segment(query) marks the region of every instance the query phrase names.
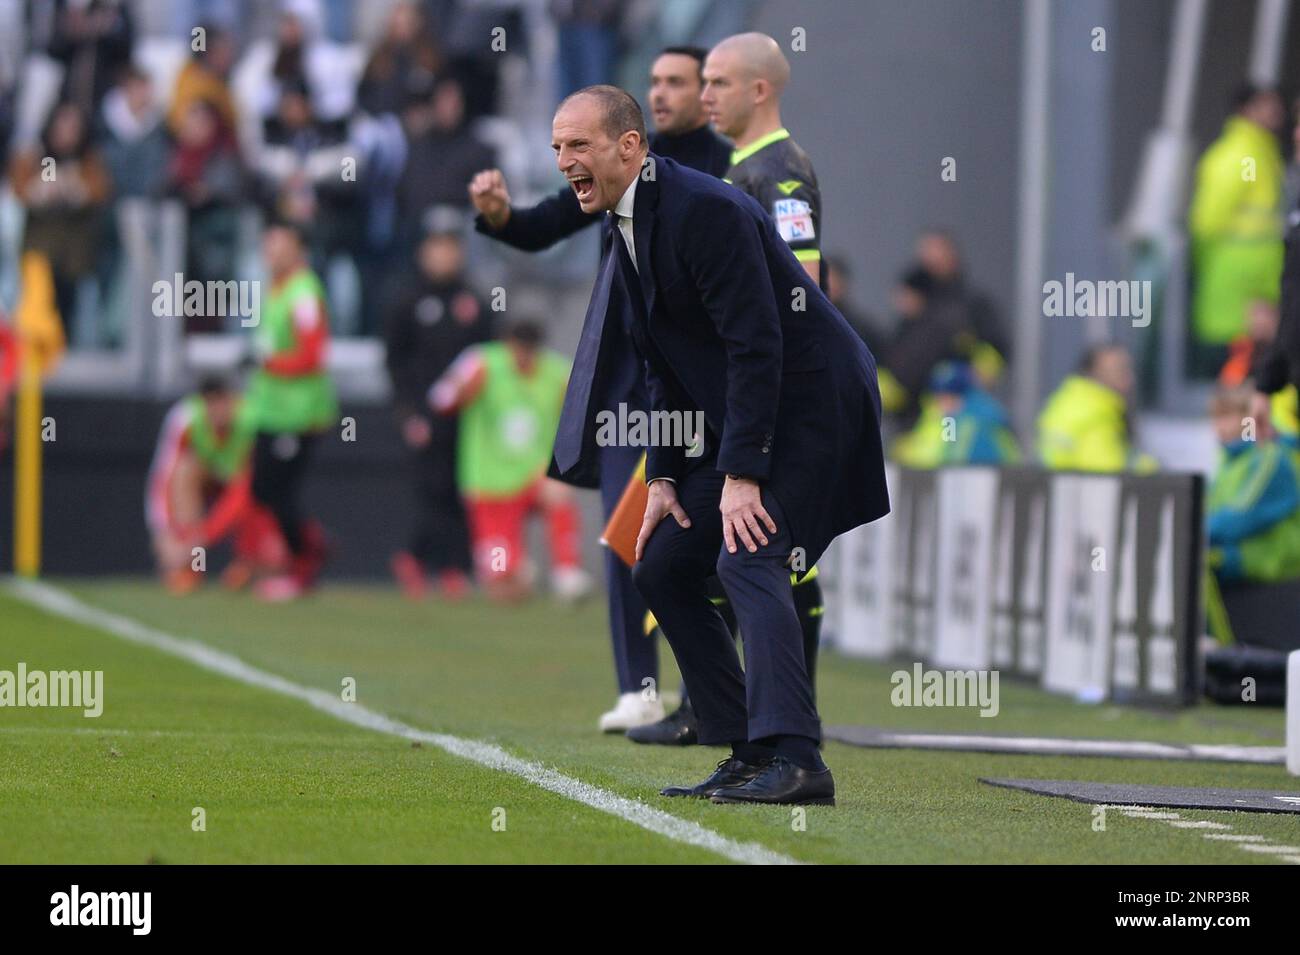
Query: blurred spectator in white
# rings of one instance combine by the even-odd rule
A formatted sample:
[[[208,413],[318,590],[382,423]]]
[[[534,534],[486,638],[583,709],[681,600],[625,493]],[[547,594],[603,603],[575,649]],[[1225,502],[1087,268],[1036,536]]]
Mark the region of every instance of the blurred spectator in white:
[[[53,0],[55,12],[48,54],[65,68],[61,101],[75,103],[85,117],[97,115],[103,97],[116,80],[117,73],[131,62],[133,32],[129,6],[122,0]]]
[[[150,76],[132,65],[122,73],[120,81],[105,97],[101,115],[104,130],[103,153],[112,179],[115,198],[158,197],[163,191],[171,146],[160,110],[155,102]]]
[[[16,116],[18,80],[25,43],[28,38],[23,35],[23,22],[21,5],[14,0],[0,3],[0,170],[7,167],[11,140],[14,132]]]
[[[626,0],[551,0],[549,8],[558,29],[558,93],[561,98],[590,85],[613,83],[620,54],[620,27],[627,8]]]
[[[186,112],[193,101],[200,98],[216,107],[226,127],[231,130],[238,130],[238,113],[230,84],[230,76],[235,57],[235,42],[230,33],[214,25],[204,25],[204,50],[195,50],[178,74],[168,115],[168,124],[174,134],[178,132]]]
[[[18,152],[11,165],[10,174],[13,191],[26,210],[26,225],[22,248],[41,252],[49,259],[54,279],[57,305],[70,341],[77,345],[94,344],[98,331],[78,319],[79,284],[93,277],[98,264],[104,209],[112,186],[104,163],[90,141],[86,118],[78,105],[63,102],[55,108],[36,147]],[[93,303],[83,311],[95,320]]]
[[[247,155],[255,155],[261,149],[262,122],[277,112],[284,86],[293,85],[307,89],[314,116],[327,121],[346,118],[353,112],[359,73],[358,55],[346,45],[330,41],[323,34],[323,10],[320,0],[282,0],[275,38],[254,41],[237,67],[234,83],[242,115],[240,137]]]
[[[255,164],[262,199],[271,217],[295,224],[309,237],[313,270],[324,275],[330,257],[339,252],[351,252],[357,235],[359,220],[357,151],[350,142],[346,120],[322,120],[314,115],[307,89],[293,81],[284,83],[277,113],[266,121],[263,149]]]
[[[356,147],[358,164],[366,173],[358,178],[362,221],[355,250],[355,261],[360,281],[360,334],[371,335],[379,332],[383,318],[378,311],[383,289],[394,268],[403,263],[409,247],[398,245],[399,217],[397,195],[407,156],[407,143],[400,119],[395,114],[383,113],[373,116],[360,113],[351,126],[351,138]]]
[[[404,111],[403,118],[409,145],[406,167],[398,191],[398,206],[404,218],[399,234],[408,248],[418,243],[423,214],[432,206],[445,205],[464,209],[470,204],[465,185],[480,169],[492,168],[497,164],[494,150],[480,139],[466,126],[464,97],[461,83],[455,76],[447,75],[436,80],[431,97],[416,100]]]
[[[216,106],[204,99],[195,99],[189,105],[182,120],[167,176],[168,189],[184,203],[188,213],[187,243],[185,276],[187,281],[228,281],[234,278],[237,248],[239,206],[244,182],[243,170],[233,135],[223,122]],[[186,315],[186,331],[218,331],[222,329],[222,315]]]
[[[443,59],[436,40],[426,23],[420,8],[410,0],[400,0],[390,12],[384,33],[366,65],[358,90],[358,103],[360,108],[373,115],[388,113],[399,114],[412,93],[427,90],[443,65]]]

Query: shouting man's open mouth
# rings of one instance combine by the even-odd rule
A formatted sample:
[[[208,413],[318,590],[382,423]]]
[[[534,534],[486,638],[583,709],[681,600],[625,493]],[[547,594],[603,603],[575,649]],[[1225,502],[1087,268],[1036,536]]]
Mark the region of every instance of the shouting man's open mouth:
[[[594,193],[594,178],[584,170],[576,170],[567,177],[579,200],[583,204],[589,201]]]

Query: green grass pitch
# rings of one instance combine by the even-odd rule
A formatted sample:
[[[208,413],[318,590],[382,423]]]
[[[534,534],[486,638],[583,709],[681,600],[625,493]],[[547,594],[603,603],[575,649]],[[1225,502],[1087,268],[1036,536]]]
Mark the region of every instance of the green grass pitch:
[[[1105,831],[1094,831],[1093,807],[982,785],[980,775],[1300,790],[1282,767],[863,749],[828,742],[824,755],[836,774],[839,806],[808,808],[801,821],[789,808],[724,806],[658,797],[663,784],[701,779],[721,754],[713,749],[641,747],[595,731],[596,717],[616,696],[600,602],[570,608],[542,600],[515,608],[404,602],[390,587],[332,586],[296,605],[268,606],[213,588],[175,599],[143,580],[66,584],[80,600],[179,637],[197,639],[297,683],[336,693],[348,676],[356,680],[357,702],[415,727],[488,742],[619,795],[636,799],[726,836],[811,863],[1268,863],[1276,860],[1152,820],[1107,813]],[[174,657],[44,613],[0,590],[0,668],[104,670],[104,715],[87,720],[79,710],[0,707],[0,863],[467,862],[719,862],[723,858],[438,749],[349,725],[298,701],[212,673]],[[1082,705],[1003,680],[1000,715],[990,720],[971,710],[894,708],[889,700],[891,666],[824,654],[818,698],[824,720],[895,728],[1281,746],[1282,711],[1204,706],[1174,713]],[[1300,845],[1300,817],[1181,811],[1184,820],[1211,819],[1278,843]],[[662,645],[663,687],[677,688],[670,652]],[[206,831],[191,828],[197,807],[206,814]]]

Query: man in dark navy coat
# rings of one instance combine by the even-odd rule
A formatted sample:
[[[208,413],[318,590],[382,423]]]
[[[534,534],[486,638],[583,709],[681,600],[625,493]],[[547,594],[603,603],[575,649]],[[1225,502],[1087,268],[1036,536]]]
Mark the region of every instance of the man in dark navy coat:
[[[791,591],[790,572],[813,565],[836,535],[888,513],[874,360],[857,335],[808,276],[761,206],[735,188],[647,151],[644,119],[634,98],[614,86],[580,90],[561,103],[553,122],[553,150],[584,212],[604,211],[614,217],[575,359],[555,446],[551,475],[577,483],[589,479],[617,336],[628,335],[643,361],[652,412],[704,417],[703,449],[688,441],[649,447],[646,470],[649,498],[632,577],[673,648],[698,714],[700,743],[731,743],[732,752],[702,784],[664,789],[664,795],[708,797],[717,802],[834,803],[834,782],[817,749],[821,736]],[[706,593],[705,582],[716,571],[726,591],[745,643],[746,674],[721,616]],[[610,307],[610,294],[621,284],[632,307]]]
[[[619,696],[614,707],[599,718],[601,732],[644,732],[666,736],[670,739],[695,732],[693,714],[684,695],[683,706],[666,718],[659,693],[646,694],[646,688],[659,683],[657,640],[643,631],[647,609],[625,562],[607,547],[604,551],[610,631]],[[650,141],[653,149],[684,164],[719,177],[730,167],[731,144],[710,129],[700,101],[703,62],[708,51],[693,47],[667,47],[651,65],[648,100],[658,126]],[[519,249],[531,251],[547,248],[588,226],[600,222],[603,239],[613,226],[603,211],[584,212],[570,186],[528,208],[513,208],[503,174],[497,169],[479,171],[469,185],[469,195],[479,213],[474,224],[477,231]],[[621,403],[631,411],[646,413],[649,403],[643,383],[642,364],[629,339],[619,337],[622,348],[608,358],[613,371],[605,408],[615,408]],[[598,469],[604,519],[609,520],[642,456],[642,447],[616,444],[600,447]],[[622,294],[616,286],[610,295]]]

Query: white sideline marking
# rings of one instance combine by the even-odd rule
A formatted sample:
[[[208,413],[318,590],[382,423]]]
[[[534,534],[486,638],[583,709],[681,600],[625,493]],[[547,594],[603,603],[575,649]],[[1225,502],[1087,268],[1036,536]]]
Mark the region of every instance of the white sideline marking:
[[[1270,765],[1285,763],[1285,747],[1221,744],[1174,744],[1146,741],[1107,740],[1004,736],[981,734],[922,733],[882,730],[855,736],[832,726],[828,738],[868,748],[901,748],[1043,755],[1057,755],[1234,762]]]
[[[398,737],[433,745],[451,754],[521,778],[541,788],[609,814],[677,842],[695,846],[744,864],[799,864],[797,860],[755,843],[739,843],[703,826],[579,780],[538,763],[515,757],[494,744],[456,736],[420,730],[355,703],[346,703],[333,694],[293,682],[250,665],[236,657],[195,640],[183,639],[84,603],[62,590],[44,583],[12,578],[8,589],[18,597],[50,613],[102,630],[125,640],[171,654],[238,681],[297,699],[345,722]]]
[[[1269,843],[1265,836],[1256,834],[1233,834],[1231,825],[1210,821],[1181,820],[1178,813],[1157,811],[1146,807],[1125,807],[1105,804],[1106,809],[1119,809],[1127,817],[1163,822],[1175,828],[1201,831],[1202,838],[1208,840],[1225,841],[1235,845],[1242,850],[1272,855],[1282,861],[1300,864],[1300,847],[1296,847]],[[1205,832],[1206,829],[1221,830],[1216,832]]]
[[[1238,847],[1247,851],[1271,854],[1278,854],[1287,855],[1300,853],[1300,847],[1291,846],[1276,844],[1267,844],[1243,843]]]

